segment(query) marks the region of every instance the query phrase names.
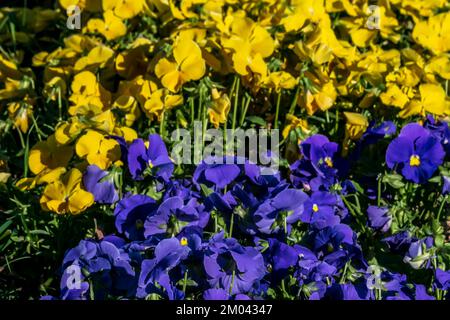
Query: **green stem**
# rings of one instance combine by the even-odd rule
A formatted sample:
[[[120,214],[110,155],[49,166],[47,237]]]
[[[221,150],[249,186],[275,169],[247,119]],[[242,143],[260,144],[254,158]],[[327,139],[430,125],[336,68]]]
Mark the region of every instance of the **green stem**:
[[[189,104],[190,104],[191,120],[191,125],[193,128],[195,119],[195,114],[194,99],[190,99]]]
[[[277,96],[276,110],[274,124],[274,129],[276,129],[278,128],[278,124],[279,112],[281,101],[281,91],[280,91]]]
[[[232,124],[232,132],[234,132],[236,123],[237,113],[237,108],[239,96],[240,83],[240,79],[237,75],[236,77],[237,77],[236,85],[236,89],[234,95],[234,100]]]
[[[245,120],[246,115],[248,110],[249,105],[251,101],[251,96],[246,93],[245,96],[245,102],[242,114],[241,113],[240,126],[242,127]]]
[[[444,207],[447,202],[448,198],[449,197],[445,197],[442,202],[439,209],[437,216],[437,221],[440,221],[440,217]]]
[[[165,111],[163,111],[162,114],[160,126],[160,135],[164,140],[164,135],[165,127],[164,129],[165,123]]]
[[[293,102],[292,100],[291,105],[289,110],[289,114],[294,114],[295,109],[297,104],[298,97],[300,92],[300,86],[297,86],[297,87],[294,97]]]
[[[188,275],[188,271],[187,269],[184,275],[183,290],[184,293],[186,293],[187,281]]]
[[[382,178],[380,175],[378,179],[377,197],[377,206],[380,207],[381,205],[381,188]]]
[[[232,238],[233,229],[234,225],[234,214],[232,211],[231,216],[230,228],[229,233],[229,238]]]
[[[229,291],[229,295],[231,296],[234,284],[235,276],[235,270],[233,270],[231,283],[230,286]]]

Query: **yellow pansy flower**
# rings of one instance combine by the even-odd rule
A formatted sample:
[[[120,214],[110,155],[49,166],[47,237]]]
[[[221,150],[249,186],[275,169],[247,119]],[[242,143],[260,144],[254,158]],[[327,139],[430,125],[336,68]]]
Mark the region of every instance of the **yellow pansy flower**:
[[[346,119],[345,132],[345,137],[343,141],[343,148],[342,152],[343,156],[347,156],[349,149],[349,145],[350,141],[354,141],[359,140],[367,129],[369,125],[367,118],[363,115],[358,113],[348,112],[343,112]]]
[[[344,112],[344,115],[346,119],[346,139],[355,140],[357,140],[361,138],[361,137],[368,127],[369,123],[368,122],[367,117],[361,114],[352,112]]]
[[[148,54],[153,50],[153,44],[150,40],[143,38],[137,38],[133,43],[130,49],[124,51],[118,54],[115,61],[115,67],[118,74],[122,77],[126,79],[132,79],[136,77],[145,73],[147,69],[149,62]]]
[[[326,13],[323,0],[292,0],[287,10],[287,16],[282,19],[281,22],[287,32],[296,31],[300,29],[305,25],[306,21],[317,22],[324,17]]]
[[[125,126],[121,127],[116,126],[114,130],[114,134],[124,138],[127,143],[131,143],[133,141],[138,138],[137,132],[133,129]]]
[[[173,59],[162,58],[155,66],[155,74],[160,79],[163,86],[173,92],[178,92],[183,84],[192,80],[199,80],[205,74],[206,68],[205,62],[202,57],[202,53],[200,47],[192,40],[186,37],[179,37],[174,44],[173,51]]]
[[[6,183],[11,175],[11,173],[10,173],[7,161],[5,158],[0,157],[0,183]]]
[[[301,129],[302,133],[308,134],[312,131],[309,128],[307,120],[301,119],[292,114],[287,114],[286,117],[286,124],[283,130],[282,135],[284,139],[286,139],[291,131],[296,129],[297,128]]]
[[[173,108],[183,103],[183,95],[174,95],[170,94],[167,90],[163,89],[159,89],[152,94],[149,100],[146,101],[143,107],[144,111],[148,117],[152,120],[156,117],[160,121],[162,120],[162,116],[164,112]]]
[[[117,98],[113,104],[112,108],[117,109],[124,113],[125,124],[128,126],[132,126],[135,121],[140,117],[141,113],[138,102],[134,97],[125,95],[122,95]]]
[[[75,147],[77,155],[81,158],[85,158],[90,165],[96,164],[100,168],[104,170],[108,169],[114,162],[120,160],[121,153],[119,143],[112,138],[108,138],[102,134],[96,131],[92,130],[88,130],[84,135],[79,138],[77,142]]]
[[[40,203],[43,210],[55,212],[59,214],[70,214],[75,215],[84,211],[89,207],[94,204],[94,196],[82,188],[82,174],[78,169],[74,168],[57,180],[47,185],[40,200]]]
[[[68,122],[60,122],[57,126],[55,132],[55,138],[57,142],[62,145],[65,145],[73,141],[86,127],[86,125],[80,122],[77,117],[71,117]]]
[[[144,8],[145,0],[102,0],[103,10],[105,11],[109,10],[113,10],[114,14],[118,17],[122,19],[128,19],[132,18],[136,16],[142,12]]]
[[[450,59],[449,55],[442,54],[442,55],[437,56],[432,58],[428,63],[425,68],[426,73],[433,73],[437,74],[444,79],[449,80],[450,80]]]
[[[251,20],[250,18],[235,15],[233,16],[227,16],[226,20],[229,20],[229,34],[222,37],[221,41],[224,48],[231,52],[233,67],[238,74],[245,76],[251,72],[256,74],[261,77],[265,77],[267,73],[267,66],[264,59],[272,55],[275,48],[275,43],[266,29]]]
[[[60,145],[57,141],[55,135],[50,135],[46,141],[40,141],[32,148],[30,152],[28,161],[31,172],[37,175],[47,169],[55,169],[59,167],[67,167],[68,164],[73,155],[73,147]]]
[[[77,72],[85,71],[89,70],[94,71],[99,68],[101,69],[105,68],[108,64],[112,66],[114,55],[114,51],[110,48],[104,45],[100,45],[90,50],[88,54],[77,61],[74,66],[74,71]]]
[[[8,111],[10,119],[14,122],[14,127],[24,133],[28,132],[29,126],[29,119],[33,112],[33,106],[26,102],[13,102],[8,104]]]
[[[34,177],[30,178],[23,178],[16,182],[16,187],[23,191],[31,190],[32,189],[39,185],[51,183],[59,179],[61,175],[65,173],[66,169],[63,167],[58,167],[54,169],[45,169]]]
[[[111,94],[99,84],[96,77],[92,72],[88,71],[83,71],[75,76],[71,85],[72,93],[71,97],[68,99],[75,105],[69,108],[69,113],[74,116],[77,112],[78,107],[90,105],[103,109],[110,104]]]
[[[215,88],[213,88],[211,93],[212,101],[208,108],[208,113],[210,121],[217,129],[221,123],[226,123],[228,115],[231,107],[231,103],[229,98],[226,93],[221,93]]]
[[[400,108],[403,108],[409,101],[410,100],[407,94],[406,94],[400,89],[398,85],[394,84],[389,84],[386,91],[382,93],[381,92],[380,98],[383,104]]]
[[[77,6],[82,10],[86,10],[92,12],[97,12],[101,11],[102,8],[101,3],[102,5],[102,0],[59,0],[60,5],[65,9],[67,9],[72,6]]]
[[[421,45],[425,48],[430,50],[436,55],[450,51],[450,13],[446,12],[431,17],[426,21],[421,21],[416,24],[412,34],[415,41]]]
[[[125,35],[127,31],[127,27],[123,22],[121,18],[117,17],[111,9],[103,13],[103,19],[90,19],[87,24],[86,31],[95,33],[96,32],[102,34],[108,41],[117,39]]]
[[[311,75],[307,78],[315,79],[312,82],[312,87],[306,88],[306,92],[298,97],[297,103],[300,107],[305,108],[309,115],[313,115],[317,110],[325,111],[332,107],[335,102],[337,97],[337,93],[333,81],[327,81],[326,79],[320,80]]]
[[[57,76],[57,77],[52,78],[49,82],[46,83],[44,88],[43,91],[43,95],[48,99],[53,101],[57,101],[61,96],[61,98],[66,95],[65,94],[67,90],[66,82],[62,78]]]
[[[270,88],[274,89],[278,92],[282,89],[290,89],[294,88],[297,84],[298,81],[289,73],[284,71],[279,71],[277,72],[271,72],[268,77],[264,80],[264,85]]]
[[[420,95],[420,99],[416,99],[412,100],[400,111],[399,115],[403,118],[418,114],[425,115],[427,112],[436,115],[442,115],[448,111],[449,106],[449,102],[447,98],[444,89],[440,85],[436,84],[422,84],[419,88]]]

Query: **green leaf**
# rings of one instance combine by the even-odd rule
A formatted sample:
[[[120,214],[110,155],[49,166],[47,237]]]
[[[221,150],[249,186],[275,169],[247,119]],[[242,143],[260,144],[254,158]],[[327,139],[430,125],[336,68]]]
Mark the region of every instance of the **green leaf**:
[[[252,123],[263,126],[266,126],[266,121],[262,118],[258,116],[250,116],[246,117],[246,119],[247,120]]]

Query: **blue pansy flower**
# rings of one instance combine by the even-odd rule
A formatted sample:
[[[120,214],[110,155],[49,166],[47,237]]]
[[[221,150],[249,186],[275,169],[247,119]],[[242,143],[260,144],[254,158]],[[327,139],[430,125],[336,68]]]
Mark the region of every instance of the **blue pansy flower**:
[[[83,184],[87,191],[93,194],[96,202],[103,204],[111,204],[117,202],[119,199],[118,193],[116,189],[114,184],[114,180],[112,175],[106,171],[102,170],[95,165],[91,165],[87,167],[83,177]]]
[[[174,163],[169,157],[165,144],[161,137],[157,134],[151,134],[148,138],[148,145],[141,139],[134,140],[130,145],[128,149],[128,169],[134,180],[143,180],[143,175],[146,170],[150,170],[153,176],[161,179],[166,182],[171,178],[174,168]]]
[[[439,140],[434,137],[430,132],[418,124],[413,123],[405,126],[398,137],[392,141],[388,147],[386,154],[386,162],[389,168],[399,170],[405,178],[416,183],[424,183],[428,181],[443,162],[445,153]]]
[[[252,247],[242,247],[235,238],[228,238],[224,239],[222,232],[212,237],[208,245],[205,249],[204,254],[203,265],[207,276],[207,280],[212,288],[221,288],[227,290],[233,294],[237,294],[241,293],[245,294],[251,291],[266,274],[266,268],[263,257],[259,251]]]
[[[118,202],[114,212],[115,216],[115,226],[119,233],[124,233],[129,240],[144,240],[144,224],[148,216],[155,213],[157,206],[156,201],[151,197],[144,195],[132,195],[125,198]]]

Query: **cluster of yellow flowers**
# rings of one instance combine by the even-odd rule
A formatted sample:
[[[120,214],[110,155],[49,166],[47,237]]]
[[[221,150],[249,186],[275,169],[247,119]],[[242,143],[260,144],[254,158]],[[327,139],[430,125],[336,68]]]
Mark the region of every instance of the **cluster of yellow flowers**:
[[[447,0],[378,0],[374,5],[368,0],[59,0],[59,10],[15,9],[18,16],[27,15],[31,28],[37,33],[64,15],[73,5],[81,9],[82,29],[65,33],[62,46],[51,52],[41,51],[32,58],[33,67],[42,71],[43,92],[36,92],[36,77],[31,69],[21,68],[21,55],[12,57],[0,51],[0,102],[5,101],[14,126],[24,133],[28,131],[37,97],[42,95],[47,102],[60,107],[60,120],[53,134],[33,147],[29,156],[29,168],[35,177],[22,179],[18,185],[25,189],[46,183],[41,201],[43,209],[63,213],[80,213],[94,202],[82,188],[81,173],[89,163],[105,170],[122,164],[120,146],[110,135],[121,136],[128,142],[137,137],[136,124],[162,122],[169,110],[188,105],[190,82],[207,78],[211,80],[207,110],[210,123],[216,127],[226,123],[232,99],[241,86],[251,98],[244,104],[257,114],[273,114],[266,118],[272,122],[275,111],[271,96],[293,106],[285,117],[284,138],[296,127],[308,132],[307,117],[334,108],[343,112],[347,123],[347,139],[357,139],[369,124],[364,109],[382,113],[393,109],[403,118],[429,113],[440,116],[450,115],[450,105],[446,84],[450,77],[450,6]],[[17,33],[15,41],[26,41],[27,33]],[[9,9],[0,9],[0,19],[7,14]],[[229,91],[230,75],[235,82]],[[277,106],[275,125],[279,119]],[[75,169],[67,170],[70,162]]]

